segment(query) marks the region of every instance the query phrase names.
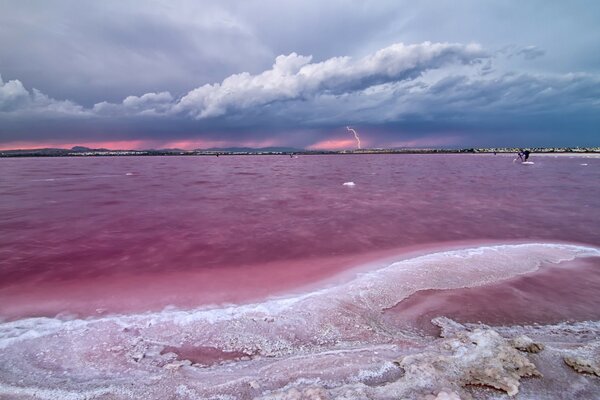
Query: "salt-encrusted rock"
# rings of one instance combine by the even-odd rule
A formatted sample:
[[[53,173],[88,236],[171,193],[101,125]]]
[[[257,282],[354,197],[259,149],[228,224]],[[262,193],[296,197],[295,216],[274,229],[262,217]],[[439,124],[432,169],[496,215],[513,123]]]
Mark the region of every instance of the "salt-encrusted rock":
[[[181,367],[188,366],[192,365],[192,362],[189,360],[177,360],[175,361],[167,364],[162,367],[168,370],[177,370],[181,368]]]
[[[460,392],[460,388],[469,385],[481,385],[488,386],[505,391],[512,396],[518,393],[520,378],[530,376],[541,376],[535,365],[524,355],[520,353],[505,339],[496,332],[490,329],[476,329],[471,332],[459,329],[462,325],[446,318],[438,318],[432,321],[442,328],[442,333],[447,339],[438,341],[436,345],[430,347],[424,352],[407,356],[397,361],[398,365],[404,369],[405,373],[403,380],[417,382],[421,388],[436,388],[446,387]]]
[[[437,317],[431,320],[432,324],[438,326],[441,330],[440,337],[444,338],[453,336],[460,332],[464,332],[468,329],[463,325],[449,318],[445,317]]]
[[[600,377],[600,368],[597,363],[593,360],[581,357],[572,357],[566,356],[568,357],[564,357],[564,362],[576,371],[582,373],[587,373],[596,375]]]
[[[248,383],[251,388],[256,390],[260,388],[260,384],[257,381],[253,380]]]
[[[541,343],[535,343],[532,339],[525,335],[522,335],[515,338],[511,339],[510,344],[511,342],[512,346],[521,351],[532,353],[537,353],[544,349],[544,345]]]
[[[573,351],[570,351],[569,355],[564,357],[565,363],[578,372],[583,373],[593,374],[600,377],[600,341],[597,341]]]
[[[318,387],[309,387],[302,389],[293,388],[286,390],[280,391],[261,397],[261,399],[266,400],[328,400],[331,398],[328,394],[324,388]]]
[[[458,394],[453,391],[449,390],[442,390],[434,397],[433,395],[429,395],[424,398],[427,400],[461,400],[461,398]]]
[[[576,371],[582,373],[600,376],[600,340],[597,340],[575,350],[570,350],[564,358],[565,363]]]

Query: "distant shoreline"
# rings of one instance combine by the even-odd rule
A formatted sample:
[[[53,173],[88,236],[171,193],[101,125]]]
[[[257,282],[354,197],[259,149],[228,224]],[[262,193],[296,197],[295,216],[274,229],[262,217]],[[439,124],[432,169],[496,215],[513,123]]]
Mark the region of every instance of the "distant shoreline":
[[[569,153],[533,153],[533,155],[538,156],[552,156],[556,157],[560,156],[561,157],[568,156],[572,157],[575,156],[579,157],[596,158],[600,158],[600,152],[579,153],[577,152],[571,152]]]
[[[78,148],[74,149],[53,149],[22,149],[0,151],[0,158],[27,157],[95,157],[118,156],[235,156],[243,155],[247,156],[256,155],[260,156],[269,155],[289,156],[308,155],[353,155],[376,154],[499,154],[514,154],[520,151],[520,148],[477,148],[455,149],[372,149],[329,151],[291,150],[254,149],[234,150],[223,149],[195,150],[181,150],[177,149],[161,150],[118,150]],[[590,156],[595,157],[600,156],[600,147],[591,147],[587,148],[530,148],[532,155],[539,156]]]

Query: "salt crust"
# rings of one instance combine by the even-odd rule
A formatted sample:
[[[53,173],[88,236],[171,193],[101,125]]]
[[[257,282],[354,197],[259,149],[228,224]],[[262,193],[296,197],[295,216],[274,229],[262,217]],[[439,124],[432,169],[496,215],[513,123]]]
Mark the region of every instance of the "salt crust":
[[[600,340],[597,340],[590,343],[575,350],[569,351],[567,355],[564,358],[565,363],[576,371],[580,373],[592,374],[600,377]]]
[[[523,381],[532,387],[549,379],[553,382],[576,373],[567,366],[572,364],[584,372],[595,367],[587,361],[597,353],[597,344],[592,343],[600,334],[600,323],[570,324],[542,327],[491,327],[458,323],[444,318],[434,320],[442,330],[442,338],[432,340],[385,324],[380,313],[418,290],[426,288],[451,288],[481,285],[535,270],[544,262],[556,263],[578,257],[599,256],[600,250],[589,247],[547,244],[524,244],[495,246],[438,253],[397,262],[381,269],[360,275],[346,284],[290,298],[271,300],[261,304],[189,311],[168,310],[157,313],[87,319],[34,318],[0,324],[0,397],[20,399],[104,399],[171,398],[175,392],[178,399],[324,398],[373,399],[405,398],[468,399],[476,392],[478,398],[491,398],[472,385],[491,386],[512,395],[522,388],[522,378],[539,376],[541,370],[546,377]],[[565,389],[577,394],[598,386],[596,377],[586,374],[571,380],[579,386]],[[208,348],[210,355],[199,353],[189,360],[182,349],[189,348]],[[515,347],[525,350],[540,349],[538,354],[520,353]],[[541,357],[548,362],[536,365],[534,357]],[[531,392],[526,388],[524,396],[531,398]]]

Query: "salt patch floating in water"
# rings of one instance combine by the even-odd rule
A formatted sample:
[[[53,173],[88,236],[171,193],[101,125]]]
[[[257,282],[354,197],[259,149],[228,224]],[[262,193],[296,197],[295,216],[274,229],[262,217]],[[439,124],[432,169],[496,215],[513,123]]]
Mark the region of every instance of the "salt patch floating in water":
[[[0,324],[0,346],[3,362],[0,366],[0,393],[50,398],[59,392],[61,397],[79,399],[107,396],[118,399],[141,398],[163,398],[182,392],[181,398],[208,398],[220,396],[235,398],[254,398],[272,391],[312,384],[334,388],[346,385],[364,387],[398,380],[402,371],[391,362],[410,349],[424,348],[431,340],[387,324],[381,313],[419,290],[457,288],[479,286],[534,271],[546,263],[559,263],[581,257],[600,256],[600,249],[575,245],[533,244],[488,246],[435,253],[396,262],[375,270],[359,274],[349,282],[296,296],[274,299],[260,303],[211,309],[171,310],[143,314],[117,315],[85,319],[32,318]],[[182,359],[189,352],[194,354],[193,361]],[[372,398],[386,398],[373,389]]]

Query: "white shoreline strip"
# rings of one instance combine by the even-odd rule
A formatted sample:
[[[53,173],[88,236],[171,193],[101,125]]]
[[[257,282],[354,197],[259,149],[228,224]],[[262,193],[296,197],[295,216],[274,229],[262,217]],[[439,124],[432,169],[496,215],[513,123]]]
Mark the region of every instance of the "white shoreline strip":
[[[537,270],[543,262],[558,263],[581,257],[600,257],[600,249],[578,245],[543,243],[528,243],[485,246],[432,253],[391,263],[383,268],[359,274],[351,281],[335,286],[291,297],[274,299],[259,303],[208,309],[204,308],[189,310],[168,310],[163,311],[68,320],[44,317],[30,318],[0,323],[0,348],[5,348],[14,342],[46,336],[59,331],[73,331],[97,324],[112,323],[124,328],[132,324],[154,325],[164,323],[170,323],[183,326],[198,322],[210,324],[223,323],[245,317],[281,315],[285,312],[318,314],[338,301],[351,303],[365,309],[380,310],[394,305],[418,290],[431,289],[449,289],[479,286],[499,281]]]

